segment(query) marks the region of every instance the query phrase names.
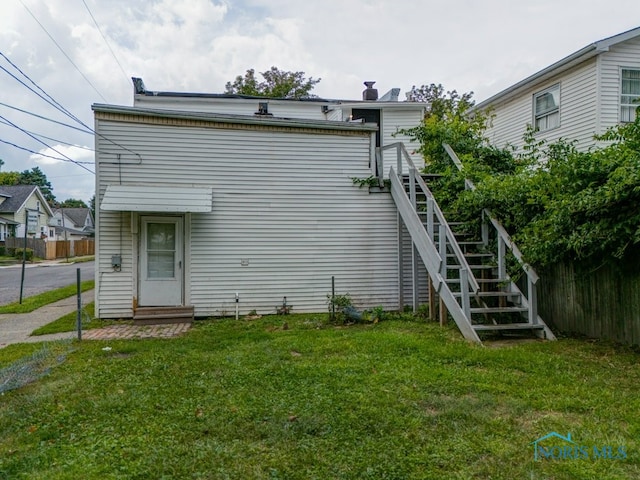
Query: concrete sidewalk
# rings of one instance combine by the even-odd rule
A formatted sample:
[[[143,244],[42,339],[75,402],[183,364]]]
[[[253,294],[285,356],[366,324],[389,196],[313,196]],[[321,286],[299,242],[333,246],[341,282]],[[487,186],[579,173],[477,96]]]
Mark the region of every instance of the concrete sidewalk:
[[[27,343],[46,341],[75,338],[77,332],[68,332],[38,336],[29,336],[33,331],[38,328],[52,322],[69,313],[77,310],[77,297],[73,296],[44,306],[32,312],[23,314],[0,314],[0,349],[12,343]],[[82,293],[82,299],[92,299],[94,290],[90,290]]]

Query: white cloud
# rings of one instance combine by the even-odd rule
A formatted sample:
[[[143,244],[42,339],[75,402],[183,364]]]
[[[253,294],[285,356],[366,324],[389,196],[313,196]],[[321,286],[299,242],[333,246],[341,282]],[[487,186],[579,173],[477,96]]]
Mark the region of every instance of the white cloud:
[[[82,164],[90,163],[94,163],[94,153],[89,147],[77,145],[73,146],[63,145],[56,145],[49,148],[41,149],[38,154],[33,154],[29,157],[40,165],[51,165],[69,162],[73,160]],[[93,169],[92,165],[88,165],[88,168]]]
[[[439,83],[462,92],[474,90],[479,101],[594,41],[637,26],[640,4],[635,0],[581,0],[521,2],[510,0],[451,0],[447,2],[404,0],[137,0],[85,0],[124,69],[124,75],[82,3],[65,0],[22,0],[67,54],[111,104],[132,104],[131,76],[142,76],[149,88],[158,90],[223,92],[225,83],[252,67],[261,72],[274,65],[285,70],[304,70],[308,76],[323,78],[313,93],[330,98],[359,98],[363,80],[376,80],[380,94],[396,86],[406,91],[414,84]],[[0,51],[22,68],[39,85],[89,126],[93,125],[91,103],[104,103],[19,2],[3,2],[0,18]],[[40,165],[54,185],[54,194],[63,199],[72,196],[88,199],[93,193],[93,177],[74,164],[51,161],[0,143],[0,157],[6,162],[4,170],[22,170]],[[66,123],[74,123],[0,70],[0,101]],[[28,116],[0,105],[0,114],[23,127],[76,145],[92,145],[91,135]],[[0,123],[0,139],[43,153],[50,151],[19,132]],[[58,146],[73,159],[86,161],[86,150]],[[0,66],[11,68],[1,58]]]

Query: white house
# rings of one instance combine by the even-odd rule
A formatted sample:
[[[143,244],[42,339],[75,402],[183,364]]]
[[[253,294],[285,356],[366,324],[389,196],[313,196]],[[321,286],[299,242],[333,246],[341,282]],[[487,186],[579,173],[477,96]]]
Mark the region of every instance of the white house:
[[[349,293],[360,308],[383,307],[397,310],[399,302],[398,212],[387,190],[354,186],[353,178],[365,179],[376,173],[376,146],[391,139],[397,128],[418,125],[425,105],[381,99],[350,102],[319,100],[281,100],[231,96],[147,91],[137,79],[133,107],[94,105],[96,136],[96,240],[96,315],[102,318],[132,317],[144,307],[192,306],[196,317],[233,313],[237,293],[240,311],[275,312],[285,299],[295,312],[323,311],[335,276],[337,293]],[[380,121],[381,134],[377,124],[352,121],[370,114]]]
[[[53,210],[53,216],[50,220],[50,237],[56,240],[74,240],[83,239],[94,235],[94,220],[90,208],[75,207],[73,208],[58,208]]]
[[[556,141],[560,138],[577,141],[576,147],[584,151],[595,144],[594,135],[603,133],[610,127],[620,123],[633,121],[640,96],[640,27],[597,41],[545,68],[475,106],[474,110],[490,111],[494,116],[492,124],[487,132],[490,142],[500,148],[508,144],[521,148],[527,124],[537,128],[536,140]]]

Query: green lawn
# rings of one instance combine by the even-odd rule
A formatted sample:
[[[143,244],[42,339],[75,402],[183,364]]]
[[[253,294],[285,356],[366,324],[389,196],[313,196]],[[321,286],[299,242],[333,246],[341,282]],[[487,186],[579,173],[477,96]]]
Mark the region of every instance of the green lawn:
[[[57,333],[77,331],[77,311],[73,311],[50,323],[38,328],[30,334],[36,336]],[[87,330],[99,328],[117,323],[119,321],[109,320],[102,320],[94,317],[94,302],[90,302],[83,307],[82,324],[82,329]]]
[[[483,348],[465,343],[455,330],[415,321],[393,320],[373,324],[343,327],[327,325],[325,315],[298,315],[247,321],[225,320],[198,322],[186,336],[177,339],[72,343],[57,347],[71,349],[64,361],[38,382],[6,393],[0,399],[0,478],[35,479],[451,479],[640,479],[640,410],[638,353],[601,344],[574,340]],[[552,431],[571,436],[579,445],[625,447],[627,459],[566,459],[534,461],[532,441]],[[39,347],[29,344],[0,348],[0,368]]]
[[[11,313],[29,313],[45,305],[76,295],[77,291],[77,285],[73,284],[68,286],[53,290],[29,297],[23,298],[22,305],[18,302],[14,302],[6,305],[0,306],[0,314]],[[83,292],[94,288],[95,280],[88,280],[81,282],[81,291]]]

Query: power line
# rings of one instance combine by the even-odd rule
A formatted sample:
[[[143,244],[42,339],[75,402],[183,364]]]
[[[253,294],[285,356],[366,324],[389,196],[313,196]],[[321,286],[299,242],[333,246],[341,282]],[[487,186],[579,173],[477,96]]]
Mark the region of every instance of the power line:
[[[31,131],[25,129],[24,131],[36,136],[42,138],[56,142],[65,145],[74,147],[93,152],[97,151],[89,147],[82,146],[54,138],[38,133]],[[11,126],[13,126],[8,122],[0,120],[0,123]]]
[[[70,112],[52,97],[33,80],[24,72],[1,52],[0,55],[8,62],[54,103],[48,101],[5,69],[0,67],[31,91],[69,117],[87,129],[91,133],[131,153],[136,156],[142,161],[142,158],[140,154],[122,145],[99,133],[87,125],[81,120]],[[4,105],[34,116],[46,119],[55,123],[57,123],[82,131],[81,129],[37,115],[30,112],[27,112],[16,107],[12,107],[0,102],[0,105]]]
[[[3,120],[24,133],[30,137],[56,153],[71,162],[92,173],[96,173],[86,167],[81,163],[77,161],[72,159],[66,155],[60,152],[56,148],[52,147],[45,142],[30,134],[20,127],[14,124],[8,120],[4,117],[0,116],[0,120]],[[61,159],[57,159],[60,160],[65,160]]]
[[[44,120],[66,127],[88,134],[92,134],[96,133],[89,127],[80,122],[87,130],[55,120],[37,114],[11,105],[0,102],[0,106],[3,106],[35,117]]]
[[[99,32],[108,48],[123,74],[127,83],[129,82],[129,78],[110,45],[98,24],[95,18],[85,0],[82,0],[85,7]]]
[[[31,16],[38,24],[57,47],[67,59],[74,67],[80,74],[85,80],[104,101],[107,102],[106,98],[102,95],[92,82],[88,79],[80,69],[73,61],[69,56],[53,37],[44,26],[24,3],[22,0],[19,0],[23,6]]]
[[[24,151],[47,158],[49,158],[60,161],[69,161],[64,159],[52,156],[35,151],[30,149],[5,140],[0,139],[0,142],[11,146]],[[89,164],[93,164],[90,162],[76,162],[82,164],[86,163]],[[85,169],[91,173],[95,173],[90,170],[86,168]]]
[[[52,97],[23,71],[5,55],[1,51],[0,54],[7,62],[40,91],[48,98],[44,98],[7,70],[2,67],[1,68],[20,83],[34,93],[51,105],[80,124],[83,124],[77,117]]]

